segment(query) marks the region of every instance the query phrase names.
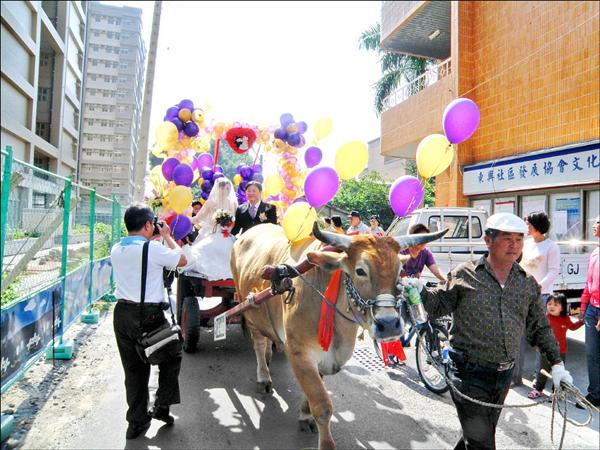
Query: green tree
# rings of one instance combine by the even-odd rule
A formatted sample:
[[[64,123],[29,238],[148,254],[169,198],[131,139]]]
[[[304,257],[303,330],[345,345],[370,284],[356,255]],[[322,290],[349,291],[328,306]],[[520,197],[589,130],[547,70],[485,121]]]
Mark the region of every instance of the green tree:
[[[381,28],[379,22],[362,33],[359,39],[359,48],[364,50],[377,52],[380,56],[380,60],[382,76],[373,86],[375,91],[375,110],[377,115],[380,115],[384,107],[384,100],[389,95],[400,85],[403,78],[406,82],[410,82],[425,72],[428,66],[434,63],[434,61],[409,55],[399,54],[386,51],[380,48],[380,42]]]
[[[340,208],[348,210],[358,210],[365,219],[372,214],[378,214],[380,218],[382,228],[386,229],[391,223],[394,217],[394,214],[389,205],[389,195],[390,183],[387,183],[378,172],[371,172],[361,178],[344,181],[341,186],[337,194],[331,202],[331,204]]]

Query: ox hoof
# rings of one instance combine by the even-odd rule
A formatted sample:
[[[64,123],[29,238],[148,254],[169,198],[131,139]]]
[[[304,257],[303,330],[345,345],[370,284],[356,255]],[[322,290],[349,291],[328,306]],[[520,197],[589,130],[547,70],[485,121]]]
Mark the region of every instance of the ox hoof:
[[[256,385],[256,392],[262,394],[271,394],[272,392],[272,382],[268,381],[270,382],[257,382]]]
[[[300,419],[298,421],[300,431],[304,432],[317,433],[318,429],[317,425],[315,421],[311,416],[310,418]]]

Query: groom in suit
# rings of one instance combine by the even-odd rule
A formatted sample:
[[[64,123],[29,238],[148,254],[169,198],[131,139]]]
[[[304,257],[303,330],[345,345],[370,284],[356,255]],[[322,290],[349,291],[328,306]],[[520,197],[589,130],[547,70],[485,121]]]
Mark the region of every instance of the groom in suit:
[[[232,235],[236,235],[241,231],[242,234],[254,226],[263,223],[277,223],[277,212],[275,206],[261,201],[262,189],[262,185],[256,181],[252,181],[247,184],[246,193],[247,201],[238,207],[235,214],[235,225],[231,232]]]

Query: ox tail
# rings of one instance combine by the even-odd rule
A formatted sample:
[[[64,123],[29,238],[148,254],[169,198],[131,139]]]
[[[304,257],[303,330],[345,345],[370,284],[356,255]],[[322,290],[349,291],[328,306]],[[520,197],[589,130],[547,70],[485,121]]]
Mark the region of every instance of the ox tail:
[[[247,322],[244,315],[242,313],[241,315],[241,319],[240,323],[242,330],[243,334],[247,339],[251,339],[251,334],[248,328]]]

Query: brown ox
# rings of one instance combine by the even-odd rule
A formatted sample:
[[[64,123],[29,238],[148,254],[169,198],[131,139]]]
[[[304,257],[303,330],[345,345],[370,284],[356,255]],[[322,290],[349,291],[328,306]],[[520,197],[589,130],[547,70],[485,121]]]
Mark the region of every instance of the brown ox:
[[[251,228],[236,241],[231,256],[231,267],[238,294],[243,300],[249,293],[261,291],[270,285],[261,276],[263,266],[287,263],[294,266],[307,257],[316,267],[303,276],[319,291],[324,292],[329,282],[332,271],[340,268],[351,281],[362,299],[372,299],[376,306],[362,312],[348,295],[343,283],[337,299],[333,338],[327,353],[318,344],[318,331],[322,298],[316,291],[300,278],[293,279],[297,294],[288,305],[278,296],[257,307],[244,312],[244,318],[251,335],[257,360],[257,388],[259,392],[271,392],[272,382],[268,366],[271,356],[271,342],[284,349],[305,396],[301,404],[299,421],[302,429],[315,430],[315,421],[319,432],[319,448],[334,448],[335,444],[330,429],[330,420],[334,410],[321,376],[337,373],[353,354],[359,323],[367,329],[372,337],[378,340],[397,338],[404,326],[396,304],[397,282],[401,264],[400,249],[432,241],[440,237],[443,233],[377,239],[371,236],[347,236],[319,231],[315,224],[313,233],[319,240],[309,239],[290,245],[281,227],[269,223]],[[334,245],[340,252],[321,251],[323,244]]]

